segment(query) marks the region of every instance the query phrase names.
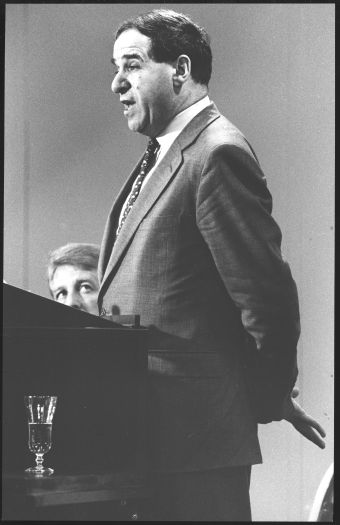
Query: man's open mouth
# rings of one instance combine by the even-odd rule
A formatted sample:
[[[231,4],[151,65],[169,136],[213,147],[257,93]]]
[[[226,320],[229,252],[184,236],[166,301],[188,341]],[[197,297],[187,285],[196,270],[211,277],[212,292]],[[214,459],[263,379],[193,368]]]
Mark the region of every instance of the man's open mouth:
[[[133,101],[127,100],[122,100],[121,103],[123,104],[124,110],[124,114],[128,112],[131,107],[131,106],[135,104]]]

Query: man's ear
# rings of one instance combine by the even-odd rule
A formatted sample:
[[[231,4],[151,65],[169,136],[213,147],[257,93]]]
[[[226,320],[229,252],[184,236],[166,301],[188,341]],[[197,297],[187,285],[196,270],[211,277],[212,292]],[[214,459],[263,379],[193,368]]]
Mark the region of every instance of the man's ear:
[[[173,77],[174,86],[179,88],[190,78],[191,74],[191,62],[190,58],[186,55],[180,55],[177,59],[174,64],[175,71]]]

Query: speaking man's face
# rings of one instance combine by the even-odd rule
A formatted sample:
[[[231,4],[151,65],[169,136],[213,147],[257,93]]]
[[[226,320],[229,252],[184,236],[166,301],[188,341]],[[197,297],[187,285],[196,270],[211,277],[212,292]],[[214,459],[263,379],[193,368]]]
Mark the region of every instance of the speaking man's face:
[[[66,264],[60,266],[56,269],[52,279],[49,284],[53,299],[64,304],[87,312],[98,316],[98,308],[97,301],[99,289],[99,284],[96,270],[86,270],[80,267]]]
[[[123,105],[123,111],[128,123],[129,129],[151,137],[156,137],[166,126],[176,113],[175,107],[176,99],[172,80],[175,69],[171,64],[155,62],[149,55],[151,44],[151,39],[135,29],[127,29],[117,39],[114,45],[112,62],[115,66],[115,76],[112,83],[112,91],[120,96],[120,100]]]

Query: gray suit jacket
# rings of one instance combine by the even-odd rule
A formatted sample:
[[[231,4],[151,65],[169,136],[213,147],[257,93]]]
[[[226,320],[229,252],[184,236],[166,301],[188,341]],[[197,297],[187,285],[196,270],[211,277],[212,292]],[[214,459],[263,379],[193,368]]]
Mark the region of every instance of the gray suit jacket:
[[[294,384],[296,377],[296,346],[299,335],[299,315],[296,288],[289,269],[280,252],[281,233],[271,214],[271,197],[256,157],[243,135],[211,104],[195,117],[179,135],[140,194],[116,241],[115,232],[122,205],[138,172],[139,162],[113,205],[105,229],[99,263],[100,292],[99,307],[109,312],[113,306],[119,314],[140,314],[142,325],[150,327],[149,356],[149,397],[150,451],[154,469],[180,471],[249,464],[262,462],[257,435],[257,423],[280,419],[283,401]]]

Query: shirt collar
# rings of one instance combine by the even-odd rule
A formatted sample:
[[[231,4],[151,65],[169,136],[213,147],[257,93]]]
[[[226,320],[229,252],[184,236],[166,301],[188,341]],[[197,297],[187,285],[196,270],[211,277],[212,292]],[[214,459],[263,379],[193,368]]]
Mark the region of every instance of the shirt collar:
[[[192,119],[206,107],[210,104],[210,100],[208,95],[207,95],[201,99],[176,115],[162,133],[157,139],[162,149],[167,148],[175,139]]]

